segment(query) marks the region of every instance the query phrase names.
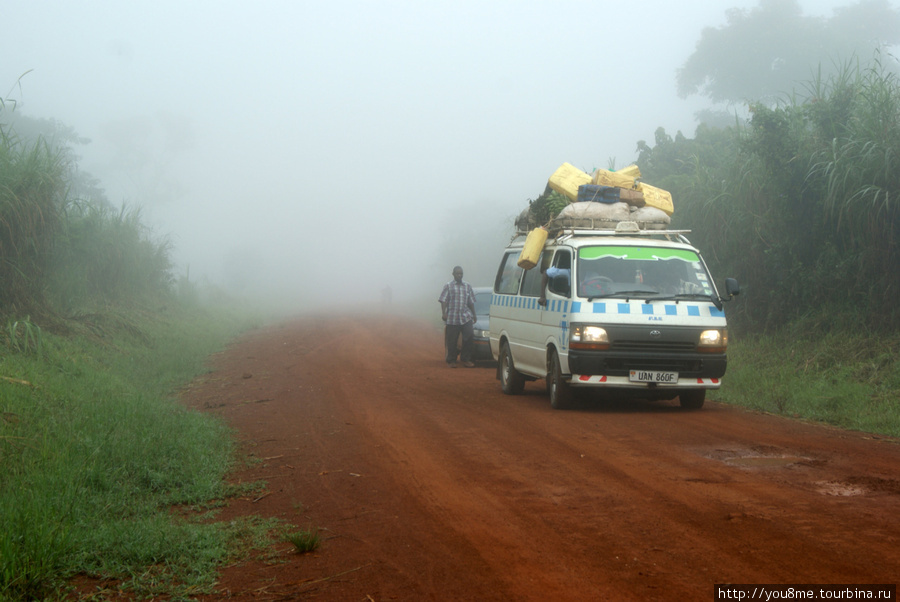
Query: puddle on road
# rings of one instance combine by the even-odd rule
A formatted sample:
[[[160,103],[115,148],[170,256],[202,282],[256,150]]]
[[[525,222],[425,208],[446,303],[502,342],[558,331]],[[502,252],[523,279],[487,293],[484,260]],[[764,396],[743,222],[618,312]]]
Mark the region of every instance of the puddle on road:
[[[727,464],[744,467],[782,467],[807,461],[807,458],[792,456],[739,456],[737,457],[727,458],[723,460]]]
[[[755,471],[759,474],[781,479],[788,479],[798,485],[815,491],[821,495],[840,497],[887,495],[900,495],[900,480],[880,477],[873,475],[843,475],[830,479],[819,471],[828,464],[826,459],[794,455],[785,452],[789,450],[769,446],[722,448],[697,450],[702,456],[736,468]],[[777,470],[787,468],[784,473]],[[823,480],[815,480],[816,475]]]
[[[815,483],[817,491],[824,495],[844,497],[864,495],[868,493],[868,489],[860,485],[841,482],[831,482],[822,481]]]
[[[809,465],[813,462],[811,458],[788,453],[784,450],[767,446],[761,446],[756,448],[730,449],[716,449],[702,454],[706,457],[716,460],[728,465],[743,468],[781,468],[799,464]]]

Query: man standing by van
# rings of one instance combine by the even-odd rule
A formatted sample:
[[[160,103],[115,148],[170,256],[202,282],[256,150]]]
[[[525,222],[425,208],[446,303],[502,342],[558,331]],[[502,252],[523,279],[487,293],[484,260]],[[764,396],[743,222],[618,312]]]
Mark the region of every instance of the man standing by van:
[[[475,365],[471,360],[472,349],[473,329],[476,318],[475,307],[475,296],[474,291],[470,285],[462,280],[464,270],[459,266],[455,266],[452,271],[453,279],[444,286],[439,299],[442,309],[442,319],[445,323],[445,337],[446,361],[451,368],[456,368],[458,355],[465,367],[474,367]],[[462,334],[462,348],[460,351],[457,344],[460,334]]]

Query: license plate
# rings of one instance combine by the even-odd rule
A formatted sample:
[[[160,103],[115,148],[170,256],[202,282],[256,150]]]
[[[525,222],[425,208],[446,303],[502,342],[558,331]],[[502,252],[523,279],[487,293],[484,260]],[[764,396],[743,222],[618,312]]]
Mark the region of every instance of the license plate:
[[[634,370],[630,370],[629,380],[633,382],[666,383],[677,383],[678,379],[678,372]]]

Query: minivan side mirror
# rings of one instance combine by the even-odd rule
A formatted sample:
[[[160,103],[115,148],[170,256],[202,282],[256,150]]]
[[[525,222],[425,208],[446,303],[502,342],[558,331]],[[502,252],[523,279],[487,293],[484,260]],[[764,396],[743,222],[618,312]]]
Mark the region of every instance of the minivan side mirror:
[[[725,282],[726,288],[726,293],[729,298],[738,295],[740,292],[740,286],[735,278],[726,278]]]
[[[569,297],[570,293],[570,287],[569,278],[567,275],[559,274],[550,279],[548,286],[550,291],[556,294]]]

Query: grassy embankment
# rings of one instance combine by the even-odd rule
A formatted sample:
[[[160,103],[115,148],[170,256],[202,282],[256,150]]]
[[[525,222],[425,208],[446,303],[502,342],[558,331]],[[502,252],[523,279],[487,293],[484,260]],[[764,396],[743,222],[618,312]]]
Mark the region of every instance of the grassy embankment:
[[[713,399],[769,413],[830,424],[841,428],[900,437],[900,336],[893,334],[878,334],[862,331],[821,332],[798,324],[776,334],[742,339],[729,345],[729,365],[722,389],[713,395]]]
[[[215,523],[215,508],[235,492],[224,479],[237,460],[230,430],[216,418],[185,409],[177,398],[178,389],[204,370],[205,360],[248,324],[243,318],[212,311],[169,309],[162,315],[137,311],[112,311],[70,322],[80,332],[65,337],[48,334],[27,320],[9,320],[0,336],[0,599],[35,599],[62,594],[67,579],[78,574],[117,580],[117,584],[142,596],[169,595],[181,596],[204,591],[214,582],[218,566],[267,538],[273,525],[260,520]],[[187,512],[171,513],[172,506],[185,507]]]

